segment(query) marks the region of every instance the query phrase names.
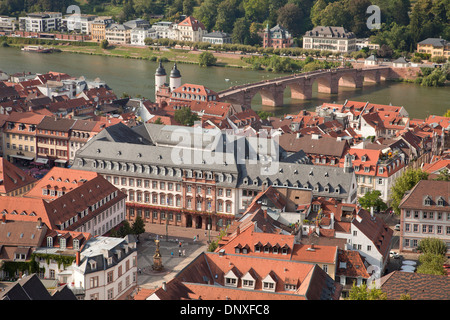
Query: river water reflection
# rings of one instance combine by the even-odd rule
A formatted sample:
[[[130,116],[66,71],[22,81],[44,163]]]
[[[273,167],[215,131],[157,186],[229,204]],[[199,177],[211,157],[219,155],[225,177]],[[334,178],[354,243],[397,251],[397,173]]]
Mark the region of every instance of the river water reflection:
[[[50,71],[63,72],[75,77],[83,76],[91,81],[98,77],[109,85],[119,97],[125,92],[133,96],[139,95],[154,100],[154,74],[158,63],[150,61],[70,53],[39,54],[20,51],[16,48],[0,48],[0,70],[9,73],[28,71],[36,73],[44,73]],[[450,87],[428,88],[413,84],[392,82],[377,84],[364,84],[364,88],[358,89],[340,87],[338,95],[318,94],[313,87],[313,98],[307,101],[291,99],[289,88],[285,90],[284,106],[280,107],[261,106],[261,98],[259,94],[255,96],[252,102],[252,107],[256,110],[266,110],[279,115],[290,113],[297,113],[302,109],[311,109],[325,102],[331,102],[342,103],[346,100],[369,101],[374,103],[404,106],[409,113],[411,118],[423,118],[430,114],[443,115],[450,106]],[[255,82],[262,80],[287,75],[260,71],[246,70],[235,68],[214,67],[204,68],[191,64],[178,64],[183,83],[202,84],[215,91],[221,91],[231,86]],[[164,66],[168,75],[174,63],[168,62]]]

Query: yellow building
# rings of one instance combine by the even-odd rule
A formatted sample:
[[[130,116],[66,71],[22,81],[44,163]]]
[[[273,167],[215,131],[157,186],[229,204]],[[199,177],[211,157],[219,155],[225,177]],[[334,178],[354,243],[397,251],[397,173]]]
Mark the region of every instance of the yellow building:
[[[105,39],[106,39],[106,29],[110,24],[115,23],[114,22],[111,17],[98,17],[93,21],[91,22],[90,27],[90,32],[92,39],[98,42],[100,42]]]
[[[3,157],[13,163],[20,163],[32,161],[36,158],[36,129],[38,124],[42,121],[45,116],[31,112],[26,112],[22,113],[12,112],[3,125]]]
[[[447,58],[448,60],[450,57],[450,42],[444,39],[438,38],[429,38],[422,41],[417,44],[417,52],[420,53],[424,53],[431,54],[431,57],[439,56],[443,56]]]

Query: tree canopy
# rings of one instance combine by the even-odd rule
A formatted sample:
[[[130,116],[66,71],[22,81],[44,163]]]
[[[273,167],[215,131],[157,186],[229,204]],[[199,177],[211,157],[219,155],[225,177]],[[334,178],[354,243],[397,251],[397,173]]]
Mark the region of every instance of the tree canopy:
[[[402,175],[395,180],[394,184],[391,189],[391,204],[394,210],[395,214],[399,215],[400,213],[399,205],[404,196],[406,192],[410,190],[421,180],[425,180],[428,178],[428,174],[420,169],[407,169]]]
[[[358,199],[359,204],[365,209],[369,210],[369,209],[373,207],[377,212],[382,211],[387,209],[387,206],[385,202],[380,198],[382,193],[378,190],[374,190],[372,191],[366,192],[364,196]]]
[[[186,126],[193,126],[195,122],[199,120],[199,118],[196,113],[193,113],[189,107],[182,107],[182,108],[175,111],[174,116],[174,120],[179,123]]]

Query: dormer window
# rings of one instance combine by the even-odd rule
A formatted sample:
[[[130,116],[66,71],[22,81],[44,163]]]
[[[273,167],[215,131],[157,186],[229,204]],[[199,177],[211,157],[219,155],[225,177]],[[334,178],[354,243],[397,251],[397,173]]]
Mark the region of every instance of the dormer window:
[[[51,237],[47,237],[47,247],[53,247],[53,238]]]
[[[61,237],[60,240],[60,248],[62,249],[66,249],[66,239]]]
[[[442,197],[439,197],[437,201],[437,205],[439,206],[443,206],[444,205],[444,201]]]
[[[367,157],[365,155],[361,157],[361,161],[364,162],[366,161]]]
[[[427,196],[424,201],[424,205],[426,206],[430,206],[431,205],[431,201],[430,197]]]

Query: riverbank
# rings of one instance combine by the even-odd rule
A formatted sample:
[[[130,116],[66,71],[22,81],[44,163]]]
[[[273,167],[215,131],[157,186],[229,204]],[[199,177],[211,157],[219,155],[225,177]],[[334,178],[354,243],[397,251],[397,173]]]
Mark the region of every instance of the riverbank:
[[[41,45],[46,48],[54,48],[56,51],[90,55],[114,57],[132,59],[155,61],[161,60],[165,62],[173,62],[189,64],[199,64],[198,55],[203,51],[196,51],[172,48],[171,49],[160,47],[143,47],[124,45],[111,45],[106,49],[101,48],[100,45],[79,46],[65,43],[61,44],[56,43],[49,45]],[[251,69],[252,66],[241,59],[241,55],[229,53],[213,53],[217,60],[215,67],[225,67]],[[12,47],[22,48],[25,45],[21,43],[8,44]]]

